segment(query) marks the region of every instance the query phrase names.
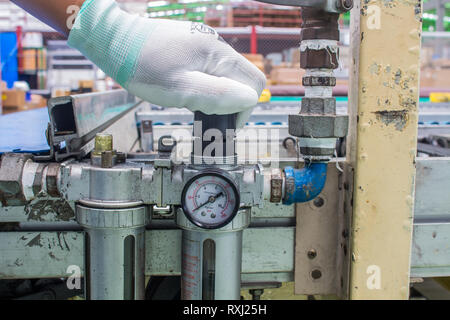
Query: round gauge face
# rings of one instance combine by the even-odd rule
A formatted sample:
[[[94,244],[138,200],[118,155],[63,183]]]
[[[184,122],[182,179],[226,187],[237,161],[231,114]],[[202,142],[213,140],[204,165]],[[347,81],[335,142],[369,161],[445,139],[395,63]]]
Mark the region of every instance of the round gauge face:
[[[225,173],[215,172],[205,172],[196,176],[189,181],[184,188],[182,196],[182,204],[185,215],[190,221],[199,227],[207,229],[215,229],[220,228],[228,224],[235,216],[239,208],[240,200],[236,185],[227,177]]]

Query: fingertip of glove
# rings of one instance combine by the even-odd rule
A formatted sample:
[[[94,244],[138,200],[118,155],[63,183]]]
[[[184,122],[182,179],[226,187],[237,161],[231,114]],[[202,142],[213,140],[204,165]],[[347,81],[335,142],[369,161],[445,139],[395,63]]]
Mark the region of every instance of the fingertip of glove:
[[[252,88],[251,88],[247,86],[246,95],[242,95],[242,103],[240,104],[242,107],[243,111],[252,108],[258,103],[259,97],[258,93]]]

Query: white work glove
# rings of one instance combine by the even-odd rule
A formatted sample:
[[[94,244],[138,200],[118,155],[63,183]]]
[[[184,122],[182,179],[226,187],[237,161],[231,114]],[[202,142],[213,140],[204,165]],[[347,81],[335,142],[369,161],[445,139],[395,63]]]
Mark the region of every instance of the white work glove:
[[[137,15],[132,15],[119,8],[114,0],[85,0],[69,36],[69,45],[79,50],[89,59],[132,94],[154,104],[166,107],[185,107],[193,111],[201,111],[207,114],[221,114],[240,113],[238,117],[238,127],[243,126],[264,89],[266,80],[263,73],[233,49],[219,36],[215,30],[205,25],[193,22],[143,18]]]

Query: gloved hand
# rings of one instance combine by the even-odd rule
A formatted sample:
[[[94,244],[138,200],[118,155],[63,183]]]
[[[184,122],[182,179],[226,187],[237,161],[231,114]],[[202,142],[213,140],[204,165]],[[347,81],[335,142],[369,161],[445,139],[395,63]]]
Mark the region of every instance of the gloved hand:
[[[207,114],[226,114],[240,112],[238,119],[238,127],[243,126],[264,89],[266,80],[264,74],[227,44],[214,29],[202,24],[191,22],[144,18],[124,11],[112,0],[85,0],[69,36],[68,44],[80,51],[89,59],[131,93],[149,102],[166,107],[185,107],[193,111],[201,111]]]

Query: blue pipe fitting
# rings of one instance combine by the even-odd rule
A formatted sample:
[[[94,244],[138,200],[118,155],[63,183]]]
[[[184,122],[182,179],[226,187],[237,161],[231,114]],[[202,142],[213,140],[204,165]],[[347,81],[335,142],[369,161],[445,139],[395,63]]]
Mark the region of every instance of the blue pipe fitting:
[[[285,177],[285,195],[283,200],[283,204],[288,205],[295,203],[307,202],[318,196],[322,191],[326,182],[327,172],[327,162],[313,162],[305,165],[305,167],[301,169],[295,169],[291,167],[287,167],[284,169]]]

